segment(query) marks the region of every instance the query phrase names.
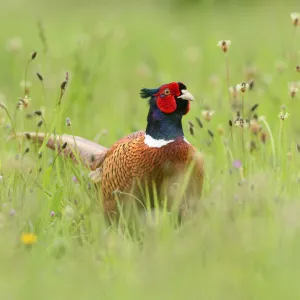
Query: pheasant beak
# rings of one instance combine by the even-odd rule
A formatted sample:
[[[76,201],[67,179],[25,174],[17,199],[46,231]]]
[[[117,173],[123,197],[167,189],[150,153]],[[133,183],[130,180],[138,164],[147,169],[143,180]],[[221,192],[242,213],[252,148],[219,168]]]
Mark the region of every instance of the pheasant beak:
[[[194,97],[191,93],[186,90],[181,90],[181,92],[182,94],[176,98],[184,99],[182,100],[194,101]]]

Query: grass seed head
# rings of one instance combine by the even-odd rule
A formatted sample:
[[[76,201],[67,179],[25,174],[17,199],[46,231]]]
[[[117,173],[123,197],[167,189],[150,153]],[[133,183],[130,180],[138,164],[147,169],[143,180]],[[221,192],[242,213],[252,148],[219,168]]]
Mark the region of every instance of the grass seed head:
[[[70,118],[67,117],[66,120],[66,126],[69,127],[71,126],[71,122]]]
[[[200,128],[203,128],[203,125],[199,117],[196,117],[196,120]]]
[[[40,81],[43,81],[43,77],[40,73],[36,73],[37,76]]]
[[[207,122],[211,121],[212,117],[213,116],[215,112],[213,111],[207,110],[203,110],[202,112],[202,116]]]
[[[208,133],[212,139],[213,137],[214,139],[214,133],[210,130],[208,128]]]
[[[62,149],[65,149],[66,148],[68,143],[66,142],[62,145]]]
[[[37,110],[33,113],[38,116],[42,116],[42,111],[41,110]]]
[[[236,85],[236,90],[239,92],[245,93],[249,88],[249,83],[243,82],[240,83]]]
[[[193,126],[189,126],[189,130],[191,135],[194,136],[194,130]]]
[[[37,54],[37,53],[35,50],[31,55],[31,60],[34,60],[36,58]]]
[[[290,82],[289,85],[289,92],[291,97],[294,98],[297,94],[299,90],[298,85],[296,82]]]
[[[290,15],[292,22],[294,26],[298,26],[299,25],[299,21],[300,15],[298,12],[292,12]]]
[[[230,46],[231,46],[231,41],[229,40],[220,40],[217,44],[217,46],[221,48],[221,49],[225,54],[228,51]]]

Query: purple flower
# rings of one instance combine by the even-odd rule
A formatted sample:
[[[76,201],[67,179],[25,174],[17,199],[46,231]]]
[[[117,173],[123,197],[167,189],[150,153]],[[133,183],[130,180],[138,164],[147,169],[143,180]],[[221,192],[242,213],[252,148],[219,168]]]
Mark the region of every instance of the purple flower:
[[[10,211],[10,215],[13,216],[15,216],[16,212],[15,209],[11,209]]]
[[[51,217],[55,217],[55,212],[53,211],[51,211],[50,215]]]
[[[237,169],[241,168],[242,166],[242,162],[239,160],[234,160],[233,163],[233,167]]]
[[[78,180],[76,176],[74,176],[73,175],[72,180],[74,183],[78,183]]]

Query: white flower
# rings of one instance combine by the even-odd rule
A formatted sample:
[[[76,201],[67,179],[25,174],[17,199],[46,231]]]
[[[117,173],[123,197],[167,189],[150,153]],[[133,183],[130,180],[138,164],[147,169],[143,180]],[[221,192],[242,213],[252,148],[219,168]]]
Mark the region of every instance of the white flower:
[[[260,116],[258,119],[258,121],[264,122],[265,120],[266,122],[266,117],[264,116]]]
[[[238,92],[243,92],[243,93],[247,91],[249,88],[249,84],[244,82],[243,82],[239,84],[237,84],[236,89]]]
[[[289,85],[289,89],[290,95],[292,98],[296,96],[296,95],[299,90],[298,86],[298,82],[290,82]]]
[[[4,179],[2,175],[0,175],[0,183],[4,181]]]
[[[210,121],[215,112],[213,111],[207,110],[203,110],[202,113],[203,118],[207,121]]]
[[[236,126],[240,126],[238,127],[244,128],[249,126],[249,122],[248,120],[244,120],[242,117],[238,117],[234,122],[235,127]]]
[[[300,14],[298,12],[294,12],[290,14],[290,16],[292,20],[293,25],[298,26],[299,22]]]
[[[231,41],[229,40],[220,40],[217,44],[217,46],[221,48],[224,53],[227,52],[231,44]]]
[[[288,119],[289,113],[285,112],[283,112],[281,111],[278,116],[283,122],[287,117]]]

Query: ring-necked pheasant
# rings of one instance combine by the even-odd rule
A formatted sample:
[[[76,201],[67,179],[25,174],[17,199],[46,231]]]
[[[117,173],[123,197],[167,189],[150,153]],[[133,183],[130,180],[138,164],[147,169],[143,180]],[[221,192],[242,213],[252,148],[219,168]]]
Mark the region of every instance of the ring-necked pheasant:
[[[154,89],[142,89],[140,93],[141,98],[149,99],[149,108],[146,131],[138,131],[122,138],[112,145],[109,149],[82,138],[69,135],[64,135],[54,138],[54,136],[47,137],[47,146],[52,149],[61,149],[62,144],[67,143],[67,147],[61,152],[77,161],[73,152],[77,151],[77,156],[91,171],[90,176],[93,181],[101,184],[102,199],[105,212],[110,216],[117,212],[116,196],[121,203],[127,204],[130,194],[136,196],[131,198],[145,200],[143,191],[147,188],[153,205],[153,182],[155,185],[159,199],[164,199],[164,195],[169,195],[169,198],[174,198],[174,186],[179,187],[185,183],[184,179],[188,170],[191,172],[186,186],[185,199],[199,200],[201,194],[204,174],[203,167],[203,159],[196,149],[185,139],[182,124],[182,117],[189,112],[190,102],[194,100],[193,96],[188,92],[186,86],[180,82],[173,82]],[[37,134],[33,132],[24,134],[27,138],[42,144],[46,136],[42,133]],[[172,199],[168,199],[168,204],[172,205]],[[183,213],[185,204],[179,209]]]

